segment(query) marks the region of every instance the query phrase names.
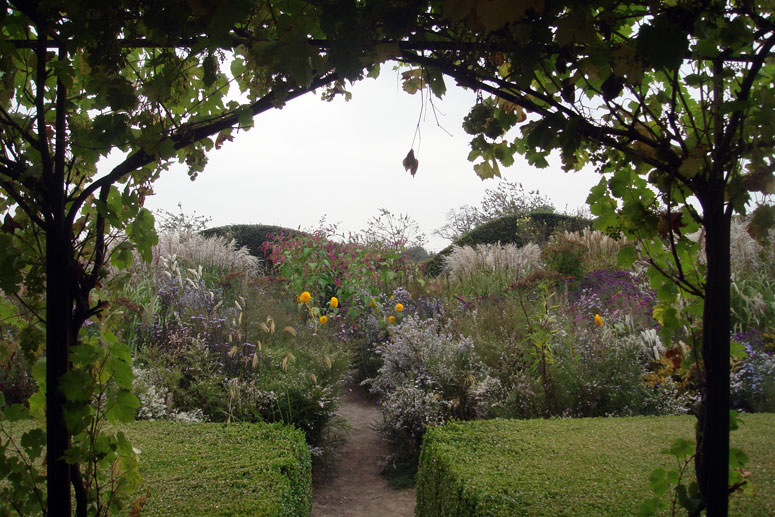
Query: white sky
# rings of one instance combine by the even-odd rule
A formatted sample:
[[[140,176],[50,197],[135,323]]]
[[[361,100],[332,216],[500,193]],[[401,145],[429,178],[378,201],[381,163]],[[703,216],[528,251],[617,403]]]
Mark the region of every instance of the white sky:
[[[384,66],[380,79],[366,79],[350,87],[353,97],[348,103],[341,97],[330,103],[321,100],[318,92],[291,101],[281,110],[272,110],[256,117],[254,128],[238,135],[219,150],[210,151],[208,166],[193,183],[189,180],[184,167],[175,165],[154,184],[155,196],[148,198],[145,206],[151,210],[162,209],[177,212],[177,204],[182,203],[184,213],[211,216],[210,226],[233,224],[267,224],[306,229],[315,227],[321,216],[326,215],[328,222],[339,223],[339,231],[360,231],[381,206],[396,214],[406,213],[417,221],[428,238],[427,249],[436,252],[449,243],[432,232],[443,225],[447,211],[465,204],[479,205],[486,189],[496,187],[497,180],[480,180],[467,159],[470,138],[460,126],[476,95],[457,87],[447,78],[447,93],[442,100],[434,99],[440,123],[452,136],[437,126],[431,111],[421,122],[419,135],[414,147],[420,168],[414,178],[403,169],[402,162],[410,148],[422,107],[420,93],[411,96],[401,89],[397,73]],[[545,169],[535,169],[519,158],[514,166],[501,170],[505,179],[522,183],[526,190],[537,189],[560,209],[572,210],[584,204],[590,188],[600,180],[592,170],[565,174],[558,165]]]

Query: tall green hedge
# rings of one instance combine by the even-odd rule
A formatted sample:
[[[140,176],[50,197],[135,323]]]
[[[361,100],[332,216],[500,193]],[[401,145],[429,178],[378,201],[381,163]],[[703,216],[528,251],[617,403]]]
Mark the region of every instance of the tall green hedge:
[[[205,236],[219,236],[233,238],[239,247],[246,247],[251,255],[264,259],[264,254],[261,248],[263,244],[274,236],[281,234],[288,236],[296,236],[305,233],[298,230],[277,226],[253,224],[235,224],[207,229],[200,232]]]
[[[426,263],[425,270],[428,275],[437,276],[443,271],[444,257],[451,253],[453,246],[475,246],[479,244],[493,244],[498,242],[502,244],[513,243],[520,247],[532,242],[542,244],[554,233],[560,231],[579,231],[586,227],[592,228],[592,222],[583,218],[553,213],[534,213],[525,215],[511,215],[498,218],[481,225],[457,239],[453,244],[442,250]]]
[[[689,416],[513,420],[457,422],[429,429],[424,436],[417,479],[417,514],[425,517],[530,516],[611,516],[636,515],[642,501],[654,495],[649,486],[649,473],[657,467],[676,468],[675,458],[659,453],[677,438],[693,439],[695,418]],[[732,446],[743,450],[750,459],[744,470],[751,472],[752,493],[734,495],[730,500],[730,516],[773,516],[775,510],[775,414],[746,414],[741,417],[744,422],[730,437]],[[694,474],[690,464],[686,479],[690,482]]]

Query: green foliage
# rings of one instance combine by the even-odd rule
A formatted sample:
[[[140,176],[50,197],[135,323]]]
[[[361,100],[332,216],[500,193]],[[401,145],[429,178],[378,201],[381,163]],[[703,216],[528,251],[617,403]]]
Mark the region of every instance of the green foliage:
[[[221,515],[302,516],[309,515],[312,499],[310,454],[302,432],[277,424],[220,424],[153,422],[138,422],[122,427],[125,433],[141,451],[143,484],[133,498],[145,500],[142,515]]]
[[[419,515],[437,516],[598,515],[635,515],[641,500],[654,493],[648,480],[656,462],[651,451],[664,448],[676,436],[680,436],[683,444],[677,452],[691,455],[692,418],[687,416],[532,420],[496,420],[454,423],[432,428],[425,434],[417,480],[417,511]],[[746,469],[752,471],[748,480],[756,486],[758,493],[734,495],[730,500],[731,514],[765,516],[775,511],[774,500],[775,482],[769,474],[770,466],[775,459],[769,443],[773,438],[773,414],[746,415],[745,424],[731,437],[734,447],[745,448],[750,459]],[[673,463],[665,456],[658,461],[664,483]],[[659,476],[654,473],[652,484],[662,490],[663,486]],[[692,482],[692,473],[687,471],[685,481]]]
[[[586,254],[586,247],[579,243],[557,234],[556,238],[545,244],[542,250],[542,258],[550,270],[564,276],[578,280],[584,275],[584,265],[583,261]]]
[[[267,254],[264,245],[282,235],[288,237],[298,237],[305,233],[298,230],[276,226],[263,225],[236,224],[219,227],[209,228],[201,232],[205,237],[218,236],[234,239],[238,247],[246,247],[250,254],[264,260]],[[273,265],[269,262],[268,266]]]

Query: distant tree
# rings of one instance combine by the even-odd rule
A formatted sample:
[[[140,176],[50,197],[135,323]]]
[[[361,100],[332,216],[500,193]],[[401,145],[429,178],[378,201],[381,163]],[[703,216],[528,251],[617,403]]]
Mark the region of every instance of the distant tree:
[[[622,2],[449,0],[428,3],[414,34],[401,44],[403,60],[418,67],[403,73],[407,92],[426,85],[435,93],[443,92],[444,75],[480,94],[464,125],[474,135],[470,157],[481,178],[495,177],[520,154],[536,167],[547,167],[549,154],[557,153],[568,172],[593,163],[602,177],[587,200],[600,228],[636,240],[652,261],[652,281],[661,301],[657,314],[665,333],[701,316],[698,346],[686,361],[694,360],[701,372],[695,464],[700,493],[684,493],[681,501],[692,514],[727,515],[729,491],[744,482],[736,469],[742,456],[729,454],[730,274],[730,221],[734,213],[746,213],[753,192],[775,192],[775,126],[773,122],[775,67],[775,14],[771,3],[752,1],[642,1]],[[754,211],[749,231],[762,238],[775,221],[775,210],[763,204]],[[703,251],[688,235],[703,229],[707,262],[696,260]],[[635,249],[627,246],[621,256],[623,265],[634,261]],[[686,305],[675,304],[680,295]],[[519,125],[518,135],[508,132]]]
[[[477,227],[494,219],[508,215],[524,215],[532,213],[555,213],[555,208],[549,198],[542,196],[538,190],[526,191],[521,183],[508,181],[501,179],[495,188],[486,190],[484,198],[478,207],[473,207],[466,205],[447,213],[447,223],[435,232],[439,236],[453,241]]]
[[[384,208],[380,208],[378,215],[370,217],[367,223],[367,227],[357,235],[359,240],[365,242],[377,242],[395,248],[422,248],[426,242],[426,238],[417,221],[407,214],[400,213],[396,214]]]

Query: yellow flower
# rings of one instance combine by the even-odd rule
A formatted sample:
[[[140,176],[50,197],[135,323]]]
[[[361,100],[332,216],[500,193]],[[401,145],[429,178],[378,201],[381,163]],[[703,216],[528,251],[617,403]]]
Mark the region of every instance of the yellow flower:
[[[389,323],[394,324],[396,320],[395,316],[391,315],[390,317],[389,315],[388,321]]]
[[[327,316],[323,315],[324,316],[320,316],[319,320],[321,324],[326,324],[328,319]]]
[[[337,298],[336,297],[332,297],[329,303],[329,305],[333,308],[337,308],[339,303]]]
[[[401,313],[404,309],[404,307],[401,303],[397,303],[395,306],[396,313],[397,312]]]
[[[374,298],[371,298],[369,303],[369,307],[376,307],[376,302]]]
[[[599,326],[601,326],[603,325],[603,321],[601,316],[598,314],[596,314],[594,318],[595,323]]]
[[[306,291],[305,291],[303,292],[302,292],[299,298],[301,303],[306,303],[310,301],[311,297],[310,293]]]

